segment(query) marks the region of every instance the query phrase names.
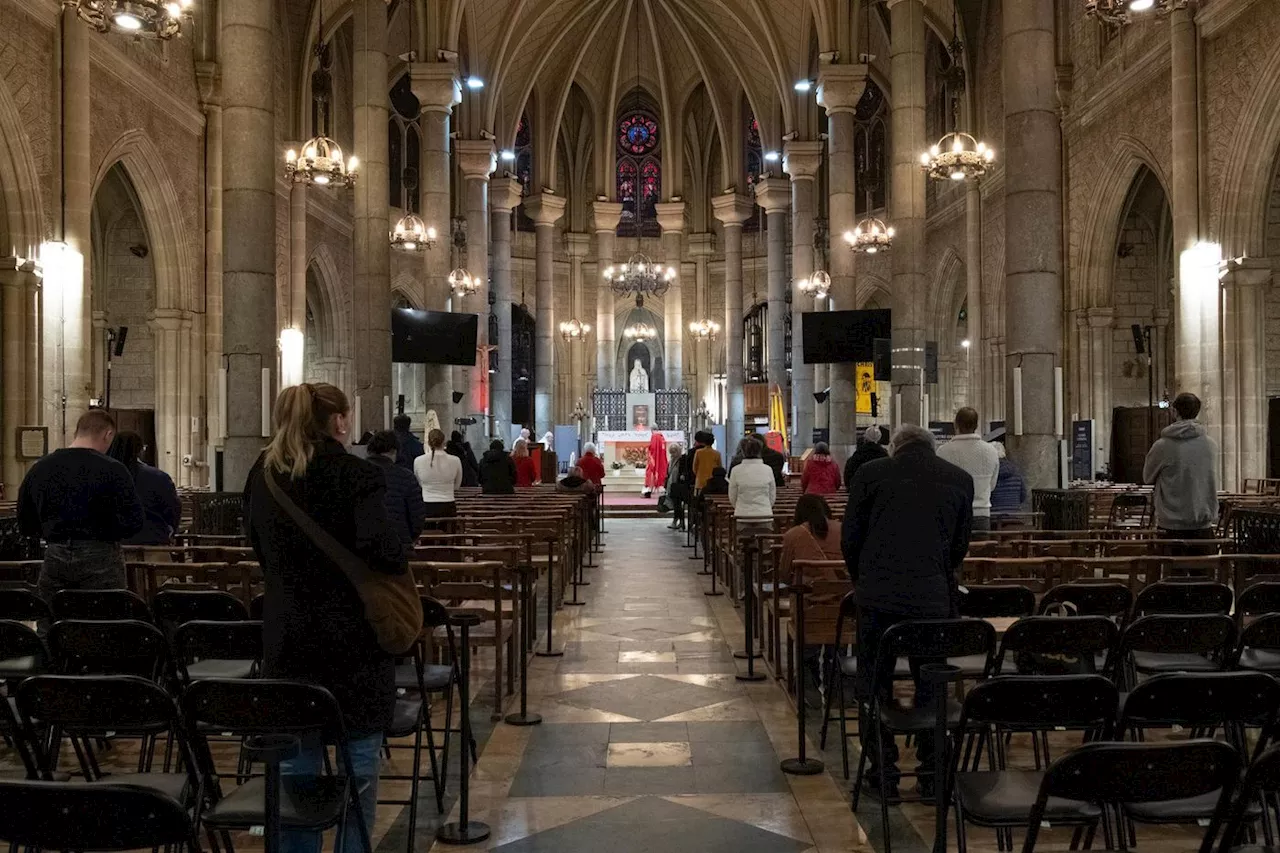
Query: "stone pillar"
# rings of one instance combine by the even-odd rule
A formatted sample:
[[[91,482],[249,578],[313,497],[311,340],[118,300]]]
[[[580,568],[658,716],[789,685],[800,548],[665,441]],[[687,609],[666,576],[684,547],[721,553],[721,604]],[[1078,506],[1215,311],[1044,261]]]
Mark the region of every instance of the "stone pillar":
[[[787,288],[787,215],[791,199],[790,187],[784,178],[770,177],[761,179],[756,185],[756,201],[765,211],[767,219],[767,285],[768,323],[766,331],[767,365],[767,378],[770,385],[776,385],[786,394],[789,385],[785,349],[785,315],[790,309],[786,302]]]
[[[262,85],[272,69],[274,8],[257,0],[226,0],[221,4],[222,30],[220,41],[223,61],[223,129],[225,136],[222,201],[224,246],[223,297],[223,342],[227,392],[226,431],[222,489],[240,491],[265,442],[262,426],[262,400],[273,399],[271,380],[276,364],[276,180],[281,161],[273,149],[275,110],[272,87]]]
[[[1111,307],[1089,308],[1085,313],[1087,322],[1089,367],[1088,383],[1091,415],[1095,422],[1095,470],[1099,469],[1110,460],[1111,387],[1113,344],[1112,331],[1114,311]]]
[[[727,416],[725,425],[726,447],[719,450],[728,457],[745,428],[745,412],[743,358],[743,308],[742,225],[751,215],[753,205],[746,195],[728,193],[712,198],[712,205],[715,216],[723,225],[725,248],[725,315]]]
[[[596,238],[596,257],[597,265],[596,336],[597,340],[596,371],[598,388],[611,389],[619,387],[619,380],[615,377],[616,351],[615,302],[613,292],[603,277],[604,271],[614,264],[616,231],[622,212],[622,203],[597,200],[591,204],[591,215]]]
[[[32,262],[11,256],[0,262],[0,357],[0,445],[3,449],[3,461],[0,471],[6,500],[14,500],[27,467],[26,463],[20,459],[16,442],[18,427],[39,422],[28,419],[29,409],[27,374],[38,370],[39,360],[32,362],[27,319],[29,303],[29,289],[35,278]]]
[[[455,154],[463,179],[467,230],[466,269],[481,286],[463,301],[462,310],[480,314],[477,347],[488,346],[489,246],[489,178],[496,167],[496,154],[491,140],[458,140],[455,144]],[[489,375],[480,366],[481,360],[477,357],[477,368],[463,368],[464,384],[467,395],[464,402],[466,416],[477,417],[477,424],[465,430],[473,446],[479,446],[486,431],[485,416],[489,410]]]
[[[190,323],[185,311],[173,308],[153,310],[147,320],[152,332],[155,370],[154,384],[156,423],[156,465],[177,481],[181,463],[182,435],[186,430],[179,416],[180,400],[185,391],[186,375],[182,371],[180,352],[183,348],[181,338],[184,321]]]
[[[554,402],[555,374],[554,355],[555,314],[554,305],[554,227],[563,215],[567,204],[565,199],[545,191],[540,194],[526,199],[524,207],[535,224],[535,296],[536,306],[535,331],[535,433],[554,428],[555,407]]]
[[[1223,392],[1224,404],[1233,405],[1235,433],[1233,444],[1236,453],[1226,455],[1224,469],[1224,488],[1237,491],[1246,479],[1267,477],[1267,436],[1268,418],[1265,379],[1265,301],[1272,278],[1272,261],[1266,258],[1247,258],[1231,269],[1225,277],[1224,352],[1228,379]]]
[[[223,278],[223,225],[222,203],[223,165],[223,122],[219,65],[211,61],[198,61],[196,65],[196,76],[205,118],[205,193],[204,274],[205,308],[203,316],[205,401],[203,431],[209,446],[222,446],[221,428],[223,415],[218,387],[218,370],[222,366]],[[209,465],[213,462],[205,453],[206,447],[196,446],[196,455]]]
[[[449,296],[447,277],[451,267],[451,206],[450,119],[452,108],[461,101],[461,89],[455,65],[447,62],[413,63],[410,68],[412,89],[421,106],[421,148],[420,213],[426,225],[437,228],[439,243],[424,253],[425,292],[421,296],[425,309],[441,311],[446,310]],[[452,380],[449,366],[425,365],[425,409],[436,412],[443,429],[448,430],[453,421]]]
[[[827,112],[828,182],[828,208],[830,244],[828,273],[832,276],[831,305],[834,311],[858,309],[854,276],[854,256],[843,240],[843,235],[852,231],[856,224],[856,193],[854,163],[854,110],[865,89],[867,65],[827,65],[819,67],[817,101]],[[854,364],[830,365],[830,396],[828,400],[831,450],[842,463],[854,451],[856,444],[856,406]]]
[[[694,263],[695,275],[695,320],[711,319],[721,324],[724,335],[723,319],[710,316],[708,295],[709,281],[708,264],[714,252],[714,236],[709,233],[697,233],[689,235],[688,252]],[[713,408],[711,381],[713,348],[709,340],[694,340],[694,392],[691,396],[691,411],[696,410],[701,402],[705,402],[709,410]]]
[[[571,297],[566,319],[576,318],[581,322],[589,324],[589,319],[584,319],[584,286],[583,262],[589,253],[591,238],[587,233],[566,233],[564,237],[566,251],[570,260],[570,287]],[[571,411],[576,400],[583,399],[586,406],[586,385],[585,381],[587,354],[590,346],[589,339],[565,342],[568,357],[566,389],[567,399],[561,400],[559,404]]]
[[[797,283],[810,277],[814,271],[814,252],[816,197],[815,177],[822,164],[823,142],[794,141],[784,144],[784,170],[791,177],[792,225],[792,352],[791,367],[792,389],[792,453],[797,456],[812,445],[815,416],[814,394],[816,374],[823,366],[806,366],[803,357],[803,312],[826,309],[825,299],[815,302],[797,289]]]
[[[892,169],[889,219],[896,231],[892,252],[892,288],[898,307],[893,316],[893,392],[901,397],[901,418],[903,423],[922,424],[924,320],[924,301],[927,293],[925,237],[926,211],[926,178],[918,159],[927,146],[925,112],[925,39],[924,4],[921,0],[889,0],[891,31],[890,57],[892,102],[891,119]]]
[[[968,352],[968,376],[967,405],[978,408],[980,420],[989,419],[991,409],[987,396],[983,379],[982,348],[979,344],[982,338],[982,246],[981,195],[979,182],[971,179],[966,188],[966,284],[967,336],[971,343]]]
[[[522,188],[518,180],[511,177],[499,177],[489,181],[491,268],[492,285],[495,301],[493,308],[496,315],[498,332],[497,349],[490,354],[490,366],[495,372],[490,375],[494,431],[494,436],[509,437],[512,412],[512,330],[511,321],[512,299],[511,250],[513,211],[520,204]]]
[[[290,307],[288,316],[281,319],[281,328],[295,328],[305,333],[306,325],[306,276],[308,264],[307,239],[307,189],[305,184],[296,183],[291,186],[290,199],[290,258],[289,297],[286,304]],[[307,342],[314,347],[316,342]]]
[[[1172,154],[1171,193],[1175,280],[1174,284],[1175,306],[1182,301],[1182,286],[1179,262],[1183,252],[1195,245],[1200,238],[1199,147],[1197,33],[1193,9],[1183,8],[1170,13]],[[1176,346],[1176,369],[1173,389],[1175,393],[1200,377],[1203,368],[1200,359],[1198,333],[1189,343],[1186,336],[1193,331],[1180,322],[1174,328],[1180,339]],[[1213,404],[1202,395],[1202,401],[1207,408]],[[1188,388],[1199,395],[1199,389]]]
[[[1008,444],[1011,457],[1020,465],[1030,488],[1052,488],[1058,484],[1059,454],[1055,410],[1054,369],[1062,364],[1062,273],[1061,142],[1056,85],[1054,9],[1051,3],[1006,3],[1003,8],[1003,43],[1006,128],[1005,183],[1005,290],[1010,401],[1016,368],[1022,368],[1022,436],[1011,429]],[[1017,414],[1010,402],[1007,423],[1012,428]]]
[[[384,0],[355,0],[353,7],[353,62],[354,150],[363,163],[355,187],[353,246],[354,252],[353,335],[355,357],[356,393],[361,399],[361,428],[365,430],[391,428],[384,420],[384,400],[391,396],[390,280],[388,138],[387,122],[389,109],[386,46],[386,10]]]
[[[61,350],[61,376],[54,396],[64,398],[54,402],[49,422],[51,448],[70,442],[77,418],[86,410],[94,387],[91,319],[92,315],[90,271],[92,183],[90,148],[90,39],[98,37],[79,21],[74,10],[64,9],[61,20],[62,104],[61,144],[62,152],[62,238],[69,253],[56,266],[45,259],[46,277],[53,285],[46,293],[54,301],[54,314],[61,320],[58,344]],[[53,269],[57,280],[47,274]]]
[[[666,387],[670,389],[680,389],[684,387],[684,370],[683,345],[685,334],[685,325],[683,317],[683,285],[680,274],[682,260],[681,245],[684,229],[685,202],[674,201],[656,204],[657,220],[662,231],[663,263],[677,271],[677,275],[668,292],[663,298],[666,351]]]

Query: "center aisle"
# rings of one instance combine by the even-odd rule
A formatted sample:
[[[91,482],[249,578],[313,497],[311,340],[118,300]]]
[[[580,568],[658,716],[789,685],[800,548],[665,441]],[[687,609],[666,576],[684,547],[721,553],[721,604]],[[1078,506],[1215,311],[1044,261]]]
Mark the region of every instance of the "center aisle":
[[[564,853],[706,853],[710,851],[769,853],[872,850],[831,776],[787,777],[777,764],[795,753],[795,720],[783,691],[771,680],[742,684],[732,649],[741,646],[741,620],[729,597],[710,598],[681,535],[667,529],[665,519],[610,519],[601,567],[587,572],[586,607],[565,607],[557,616],[555,643],[566,650],[562,658],[535,658],[529,669],[530,709],[543,715],[544,724],[527,729],[498,724],[481,751],[472,786],[472,817],[493,827],[490,840],[474,849],[521,853],[555,850]],[[432,850],[455,849],[437,843]]]

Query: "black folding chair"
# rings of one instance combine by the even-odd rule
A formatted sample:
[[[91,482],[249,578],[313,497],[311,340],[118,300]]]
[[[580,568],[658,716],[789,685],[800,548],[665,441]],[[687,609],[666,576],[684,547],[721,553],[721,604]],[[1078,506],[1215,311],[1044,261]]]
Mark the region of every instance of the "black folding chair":
[[[22,622],[10,620],[0,620],[0,682],[22,679],[45,671],[49,664],[49,656],[47,648],[35,630]]]
[[[135,620],[83,620],[67,619],[55,623],[50,629],[48,644],[57,669],[64,674],[88,675],[93,674],[135,675],[159,681],[168,677],[169,647],[164,635],[153,624]]]
[[[185,622],[178,627],[174,637],[174,650],[179,674],[185,683],[204,678],[249,678],[257,675],[263,655],[262,623],[255,621],[215,621],[195,620]]]
[[[35,734],[23,725],[14,700],[9,696],[0,697],[0,737],[16,751],[27,779],[38,779],[40,775],[38,756],[38,746]]]
[[[234,736],[289,735],[302,739],[323,737],[335,746],[341,773],[325,772],[318,775],[287,775],[282,777],[279,824],[283,831],[319,832],[338,827],[337,853],[346,853],[341,842],[350,808],[354,811],[364,842],[364,853],[372,853],[369,837],[372,815],[365,816],[359,802],[359,793],[368,784],[355,777],[341,709],[330,692],[319,686],[292,681],[259,679],[210,679],[193,682],[183,695],[183,714],[194,733],[194,745],[211,802],[201,819],[206,829],[218,832],[247,830],[267,824],[265,780],[254,776],[224,795],[206,734],[213,731]]]
[[[1235,669],[1265,672],[1275,676],[1280,676],[1280,613],[1271,613],[1260,617],[1246,624],[1240,635],[1239,644],[1234,657]]]
[[[1230,614],[1234,601],[1234,595],[1227,585],[1214,581],[1192,580],[1167,580],[1151,584],[1140,591],[1134,604],[1133,612],[1135,617],[1158,614]]]
[[[1051,587],[1040,600],[1039,613],[1045,615],[1060,608],[1066,608],[1073,616],[1103,616],[1122,624],[1127,619],[1133,604],[1133,594],[1125,584],[1113,582],[1076,581]]]
[[[230,593],[219,590],[187,590],[163,589],[154,596],[153,605],[155,616],[159,624],[171,632],[184,623],[194,621],[249,621],[249,612],[240,600]]]
[[[79,619],[86,620],[136,620],[146,622],[155,622],[151,610],[143,599],[130,591],[121,589],[93,590],[67,589],[56,592],[51,603],[53,618],[57,620]]]
[[[1009,626],[1002,637],[1000,646],[991,672],[1003,675],[1015,674],[1034,675],[1082,675],[1105,671],[1108,656],[1117,645],[1119,630],[1115,623],[1105,616],[1072,616],[1068,617],[1032,616],[1021,619]]]
[[[1042,756],[1040,746],[1050,731],[1080,731],[1086,741],[1108,736],[1120,696],[1113,682],[1098,675],[1014,676],[993,679],[975,686],[965,699],[959,729],[969,742],[964,754],[974,758],[971,770],[961,761],[961,750],[955,750],[953,801],[956,811],[957,842],[960,853],[967,851],[966,823],[996,830],[998,849],[1012,849],[1011,829],[1027,826],[1044,773],[1041,769],[1048,760],[1047,752]],[[1055,825],[1095,828],[1102,815],[1100,807],[1087,801],[1054,799],[1047,805],[1046,818]],[[1013,733],[1031,733],[1035,749],[1035,769],[1010,768],[1005,739]],[[987,747],[988,770],[978,769],[983,744]]]
[[[249,609],[250,619],[262,621],[265,608],[265,594],[259,592],[250,602]]]
[[[1268,853],[1273,849],[1255,845],[1237,846],[1242,835],[1254,818],[1249,813],[1253,804],[1261,797],[1273,799],[1280,794],[1280,746],[1273,746],[1256,757],[1247,772],[1239,794],[1222,823],[1222,836],[1217,853]]]
[[[53,850],[121,851],[174,846],[198,853],[201,849],[194,822],[184,804],[150,788],[105,783],[90,785],[73,782],[26,781],[0,779],[0,839],[16,847]]]
[[[1238,592],[1235,608],[1235,614],[1238,620],[1244,620],[1269,614],[1280,613],[1280,581],[1256,581]]]
[[[1241,771],[1241,760],[1236,750],[1229,745],[1218,741],[1193,740],[1158,744],[1140,743],[1088,743],[1056,760],[1044,774],[1028,823],[1021,853],[1033,853],[1041,830],[1048,819],[1050,804],[1054,799],[1091,802],[1103,809],[1103,824],[1109,849],[1113,849],[1112,840],[1120,835],[1112,829],[1117,807],[1130,809],[1136,805],[1189,799],[1217,793],[1220,805],[1205,829],[1205,839],[1214,839]]]
[[[28,622],[39,622],[51,619],[52,614],[49,605],[33,589],[19,588],[0,588],[0,619]]]
[[[1235,624],[1229,616],[1212,614],[1154,615],[1141,617],[1128,625],[1122,633],[1116,652],[1112,657],[1109,669],[1123,689],[1136,683],[1137,676],[1176,672],[1213,672],[1226,668],[1235,647],[1236,635]]]
[[[1033,615],[1036,607],[1035,595],[1029,588],[1019,585],[971,585],[962,588],[959,603],[959,613],[962,617],[979,618],[1023,617]]]

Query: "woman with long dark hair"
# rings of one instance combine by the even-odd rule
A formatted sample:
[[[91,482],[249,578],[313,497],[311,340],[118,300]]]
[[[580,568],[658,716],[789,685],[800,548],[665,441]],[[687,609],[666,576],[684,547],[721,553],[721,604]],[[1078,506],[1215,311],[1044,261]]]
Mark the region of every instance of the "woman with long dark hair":
[[[123,545],[168,545],[178,528],[181,517],[181,503],[172,479],[166,472],[142,462],[141,457],[146,447],[142,436],[135,432],[126,430],[117,433],[106,454],[124,464],[132,477],[144,514],[144,526],[140,532],[122,541]]]
[[[808,493],[798,499],[793,519],[793,526],[784,534],[781,561],[781,577],[790,578],[792,563],[798,560],[831,561],[843,559],[841,545],[841,526],[833,521],[831,508],[823,496]]]
[[[355,774],[367,786],[359,797],[365,825],[374,826],[380,749],[395,706],[394,660],[379,645],[355,586],[335,561],[274,498],[265,478],[270,477],[286,498],[374,572],[402,575],[407,569],[400,540],[388,519],[385,504],[386,479],[374,465],[347,452],[352,422],[348,400],[341,390],[326,383],[308,383],[284,389],[276,400],[273,415],[275,433],[249,475],[245,493],[248,534],[263,571],[265,591],[263,626],[265,677],[304,681],[322,686],[334,695],[344,716]],[[284,774],[313,775],[319,772],[327,749],[322,738],[304,740],[300,754],[282,766]],[[285,833],[287,853],[320,851],[319,834]],[[355,852],[364,849],[359,820],[352,816],[346,827],[342,849]]]

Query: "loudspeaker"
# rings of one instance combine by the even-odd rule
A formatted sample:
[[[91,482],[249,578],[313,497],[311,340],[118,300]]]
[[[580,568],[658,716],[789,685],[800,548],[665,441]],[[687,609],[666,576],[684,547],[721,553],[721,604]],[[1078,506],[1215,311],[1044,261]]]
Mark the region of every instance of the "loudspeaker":
[[[870,395],[870,403],[871,415],[873,418],[878,416],[878,397],[877,393],[873,392]]]
[[[401,394],[397,396],[397,415],[403,415],[405,412],[405,394]]]
[[[124,349],[129,327],[125,326],[120,326],[117,331],[115,338],[114,357],[118,358],[122,356]]]
[[[465,395],[464,392],[460,392],[454,391],[452,394],[452,403],[457,404],[463,400]]]
[[[939,380],[938,377],[938,344],[934,341],[926,341],[924,349],[924,380],[925,384],[937,384]]]
[[[1135,323],[1131,325],[1131,329],[1135,345],[1136,354],[1140,355],[1145,354],[1145,340],[1143,327],[1139,324]]]
[[[875,381],[892,381],[892,343],[891,339],[878,338],[873,340],[873,377]]]
[[[820,404],[827,402],[828,398],[829,398],[830,388],[826,388],[821,391],[814,392],[813,396],[814,396],[816,402]]]

